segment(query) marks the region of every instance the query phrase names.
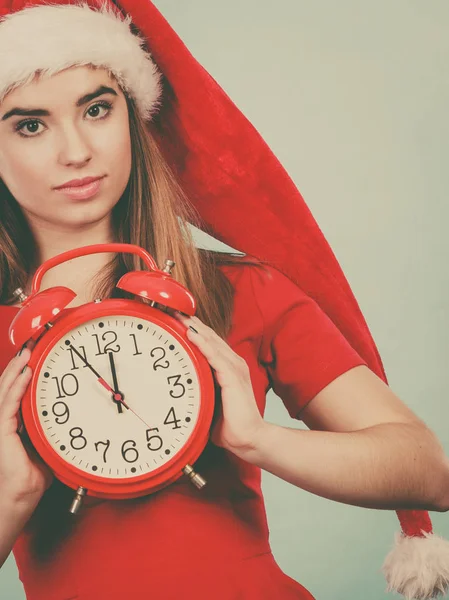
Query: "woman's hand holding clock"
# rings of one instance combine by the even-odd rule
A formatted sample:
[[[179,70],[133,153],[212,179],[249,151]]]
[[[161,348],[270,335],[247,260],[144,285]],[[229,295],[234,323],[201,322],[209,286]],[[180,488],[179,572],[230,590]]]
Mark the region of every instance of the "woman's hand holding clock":
[[[214,376],[221,389],[221,407],[218,419],[212,429],[211,436],[211,441],[215,444],[226,449],[243,458],[246,453],[257,447],[257,440],[264,434],[266,422],[260,412],[255,399],[248,366],[245,360],[232,350],[230,346],[213,330],[196,317],[187,317],[177,311],[174,315],[188,327],[187,332],[189,340],[196,344],[208,361],[214,372]]]
[[[45,491],[49,488],[54,478],[52,473],[38,455],[34,449],[25,431],[20,436],[18,432],[20,403],[31,378],[31,369],[26,366],[31,354],[30,349],[26,348],[11,360],[0,377],[0,487],[2,491],[2,501],[24,502],[36,505]]]
[[[245,453],[255,447],[265,430],[265,423],[256,404],[247,364],[210,328],[195,317],[189,319],[181,315],[175,314],[186,326],[193,325],[197,332],[187,329],[189,340],[197,346],[212,367],[216,381],[221,387],[221,404],[218,418],[212,426],[211,437],[212,442],[244,458]],[[26,349],[13,359],[0,378],[0,483],[7,492],[7,501],[25,499],[30,503],[37,503],[53,480],[53,474],[39,457],[29,441],[26,432],[21,440],[17,433],[19,405],[32,376],[30,367],[22,372],[30,357],[30,350]],[[116,401],[118,407],[125,406],[147,426],[147,438],[145,446],[161,463],[169,447],[165,439],[171,429],[179,430],[179,423],[190,421],[189,412],[186,419],[181,421],[177,412],[182,410],[183,402],[173,404],[173,400],[183,397],[184,388],[174,370],[165,379],[170,384],[169,397],[173,398],[164,415],[164,422],[167,426],[167,432],[163,434],[157,427],[151,427],[124,400],[124,391],[119,388],[113,352],[108,352],[109,371],[106,377],[112,381],[113,388],[107,381],[92,365],[86,356],[85,347],[71,344],[70,350],[96,378],[99,384],[107,391],[106,402]],[[143,356],[141,346],[143,342],[131,332],[127,336],[134,356]],[[149,352],[155,366],[168,367],[168,361],[160,356],[161,347],[156,353]],[[65,392],[62,388],[62,376],[55,375],[55,384],[51,389],[59,395]],[[81,428],[76,420],[73,424],[73,440],[81,439]],[[63,424],[62,420],[69,417],[53,410],[58,427]],[[133,457],[129,439],[124,449],[126,458]],[[91,459],[100,459],[98,448],[90,454]],[[104,444],[106,440],[99,435],[96,443]],[[116,461],[114,468],[120,469],[121,463]],[[170,444],[177,442],[173,433]],[[75,380],[73,375],[66,375],[71,381]],[[91,344],[98,337],[92,336]],[[47,375],[40,380],[44,384]],[[81,409],[81,403],[73,404]],[[86,344],[86,335],[81,343]],[[74,395],[74,391],[70,389],[70,396]],[[63,371],[67,372],[68,362]],[[91,347],[91,355],[96,343]],[[132,380],[127,381],[127,385],[132,384]],[[159,451],[165,447],[164,454]]]
[[[41,297],[33,308],[40,319],[32,318],[34,313],[18,313],[10,328],[11,339],[26,339],[30,332],[41,337],[30,361],[33,372],[21,391],[23,415],[29,437],[40,456],[63,483],[77,491],[76,503],[69,510],[76,511],[83,491],[104,498],[123,499],[137,497],[159,490],[185,474],[196,487],[203,487],[204,482],[191,466],[202,452],[212,432],[212,441],[237,453],[252,443],[264,423],[254,398],[246,363],[223,342],[227,352],[218,346],[219,336],[207,338],[205,344],[192,338],[190,345],[179,327],[174,327],[170,311],[156,311],[135,300],[109,298],[77,307],[71,312],[63,311],[46,331],[42,330],[43,319],[53,319],[53,302],[64,307],[70,299],[55,289],[50,296]],[[99,244],[60,255],[58,261],[43,264],[32,282],[37,292],[45,270],[65,261],[85,254],[112,251],[130,252],[142,257],[154,273],[130,272],[120,280],[120,287],[130,293],[140,295],[143,288],[149,297],[163,290],[176,306],[195,302],[186,288],[160,273],[153,258],[140,247],[129,245]],[[209,363],[222,389],[223,413],[217,424],[212,421],[214,409],[214,384]],[[132,412],[146,426],[137,425],[133,417],[126,418],[126,412]],[[216,335],[204,326],[205,336]],[[116,409],[122,417],[116,418]]]

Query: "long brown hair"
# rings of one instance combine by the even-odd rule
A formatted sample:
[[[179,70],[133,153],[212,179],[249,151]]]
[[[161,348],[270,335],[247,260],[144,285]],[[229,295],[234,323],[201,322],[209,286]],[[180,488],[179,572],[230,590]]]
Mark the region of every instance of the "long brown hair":
[[[263,264],[252,257],[196,248],[189,224],[207,231],[199,215],[184,193],[137,110],[134,101],[125,94],[128,106],[132,154],[131,174],[126,190],[114,208],[112,214],[115,241],[135,244],[144,248],[154,257],[159,267],[163,267],[167,258],[174,261],[173,277],[190,290],[197,302],[197,316],[224,338],[230,329],[234,291],[230,282],[220,269],[219,265],[247,264],[254,265]],[[25,288],[34,268],[33,258],[37,255],[34,238],[20,207],[4,184],[0,180],[0,304],[14,304],[17,300],[12,292],[19,287]],[[117,281],[126,271],[145,268],[140,259],[133,255],[117,254],[96,277],[94,297],[130,297],[115,287]]]

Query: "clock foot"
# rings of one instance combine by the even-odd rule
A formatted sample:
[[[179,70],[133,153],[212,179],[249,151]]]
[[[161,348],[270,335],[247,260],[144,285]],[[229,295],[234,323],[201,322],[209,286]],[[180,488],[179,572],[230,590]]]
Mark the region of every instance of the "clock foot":
[[[77,514],[82,504],[83,499],[86,494],[87,490],[87,489],[83,487],[79,487],[76,492],[75,496],[70,507],[69,512],[72,514]]]
[[[22,303],[29,297],[24,293],[23,289],[20,287],[13,291],[13,295]]]
[[[183,473],[188,476],[191,482],[197,489],[201,489],[205,486],[207,482],[206,481],[200,474],[196,473],[191,465],[187,464],[183,469]]]

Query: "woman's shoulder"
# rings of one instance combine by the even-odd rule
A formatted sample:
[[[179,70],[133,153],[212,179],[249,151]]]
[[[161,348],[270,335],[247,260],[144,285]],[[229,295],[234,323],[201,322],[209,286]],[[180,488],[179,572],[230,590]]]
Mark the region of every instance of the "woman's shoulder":
[[[252,257],[245,256],[241,261],[237,261],[230,264],[226,264],[218,265],[220,269],[235,287],[237,292],[242,288],[251,288],[254,295],[264,303],[268,299],[273,300],[277,298],[279,302],[286,301],[293,298],[295,300],[308,298],[307,294],[292,279],[275,267],[269,264]]]
[[[221,269],[230,282],[234,289],[234,308],[237,313],[249,319],[258,318],[264,331],[268,334],[281,323],[286,316],[294,311],[298,317],[318,308],[314,301],[300,286],[274,266],[255,260],[249,263],[245,262],[229,265],[224,265]]]

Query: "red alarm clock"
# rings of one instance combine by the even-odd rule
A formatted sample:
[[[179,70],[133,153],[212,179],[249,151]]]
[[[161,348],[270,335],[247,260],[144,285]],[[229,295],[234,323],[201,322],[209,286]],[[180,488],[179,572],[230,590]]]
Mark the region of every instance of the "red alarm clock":
[[[184,474],[200,489],[206,481],[190,466],[197,460],[207,443],[214,410],[215,389],[211,367],[205,357],[187,338],[185,326],[166,312],[167,307],[194,316],[196,305],[193,295],[170,275],[174,262],[167,260],[165,268],[161,271],[149,253],[136,245],[114,243],[88,246],[63,253],[43,263],[33,277],[31,295],[20,294],[22,304],[9,329],[11,342],[18,348],[31,339],[35,343],[29,363],[33,373],[21,406],[24,426],[37,452],[59,480],[77,491],[69,511],[76,514],[85,495],[110,499],[128,499],[150,494],[174,482]],[[145,303],[137,299],[98,299],[78,307],[66,308],[76,295],[71,289],[61,286],[39,291],[43,276],[50,268],[78,257],[101,252],[120,252],[136,254],[144,261],[149,270],[128,272],[117,282],[117,287],[149,301]]]

